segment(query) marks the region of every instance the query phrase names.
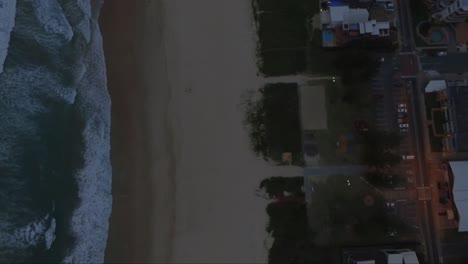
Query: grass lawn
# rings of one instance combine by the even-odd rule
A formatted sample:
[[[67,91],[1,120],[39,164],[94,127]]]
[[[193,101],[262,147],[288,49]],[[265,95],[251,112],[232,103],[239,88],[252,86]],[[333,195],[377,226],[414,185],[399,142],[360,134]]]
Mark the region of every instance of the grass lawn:
[[[252,0],[252,4],[255,20],[257,24],[257,32],[259,40],[257,51],[259,71],[266,76],[273,76],[293,74],[306,70],[306,53],[309,36],[307,24],[311,17],[318,12],[319,6],[317,2],[306,0],[291,0],[287,1],[281,0]]]
[[[320,155],[320,165],[332,165],[355,164],[360,162],[360,158],[359,151],[360,147],[357,143],[357,135],[354,135],[354,141],[349,143],[347,147],[347,151],[339,151],[344,149],[337,146],[337,142],[344,136],[348,135],[354,131],[354,121],[358,119],[368,121],[372,120],[372,106],[365,108],[360,107],[355,104],[349,104],[342,101],[342,99],[346,93],[347,88],[340,84],[340,82],[324,81],[326,88],[326,104],[328,124],[328,129],[313,131],[318,144],[318,151]]]
[[[392,239],[387,234],[390,223],[390,219],[386,215],[384,204],[384,200],[379,193],[375,192],[373,188],[361,180],[359,176],[354,176],[332,175],[333,176],[316,177],[312,183],[314,189],[308,211],[309,223],[313,231],[317,232],[315,244],[327,246],[332,245],[360,245],[387,242]],[[371,201],[366,205],[366,198]],[[350,180],[350,186],[346,181]]]

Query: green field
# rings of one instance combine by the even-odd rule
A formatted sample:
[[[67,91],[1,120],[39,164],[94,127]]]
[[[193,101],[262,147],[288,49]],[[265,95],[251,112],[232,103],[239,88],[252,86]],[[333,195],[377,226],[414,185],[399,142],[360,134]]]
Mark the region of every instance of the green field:
[[[387,242],[393,240],[391,236],[387,232],[393,228],[397,229],[403,229],[403,224],[397,219],[391,216],[386,213],[384,200],[380,193],[376,192],[375,189],[366,183],[358,176],[354,176],[332,175],[333,176],[315,177],[312,184],[314,189],[308,211],[309,223],[313,232],[317,232],[315,240],[316,244],[324,246],[337,245],[358,245]],[[350,183],[348,186],[348,179]]]
[[[313,131],[318,143],[318,151],[320,154],[320,165],[330,165],[353,164],[360,163],[359,146],[356,135],[356,140],[347,146],[355,151],[344,153],[340,152],[340,148],[337,143],[341,137],[354,132],[354,120],[364,120],[370,123],[373,118],[371,96],[360,98],[362,105],[345,101],[347,93],[354,87],[345,87],[338,81],[334,83],[331,81],[325,81],[326,91],[326,102],[328,125],[328,129]],[[363,91],[368,88],[362,86]],[[365,106],[367,102],[369,106]]]

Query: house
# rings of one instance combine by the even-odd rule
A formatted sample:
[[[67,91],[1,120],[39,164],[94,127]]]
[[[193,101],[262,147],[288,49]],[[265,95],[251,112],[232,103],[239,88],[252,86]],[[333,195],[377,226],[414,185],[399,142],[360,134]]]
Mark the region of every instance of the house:
[[[356,38],[369,37],[385,37],[390,35],[390,22],[386,21],[378,21],[373,19],[369,20],[369,10],[362,8],[351,8],[348,6],[345,5],[341,6],[330,6],[330,8],[321,12],[320,16],[323,38],[323,47],[339,46],[348,41]]]

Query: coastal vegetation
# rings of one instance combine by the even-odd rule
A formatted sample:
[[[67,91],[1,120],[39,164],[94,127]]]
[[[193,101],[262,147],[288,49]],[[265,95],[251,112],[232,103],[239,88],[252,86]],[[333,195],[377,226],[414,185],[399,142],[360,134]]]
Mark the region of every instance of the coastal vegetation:
[[[314,248],[313,241],[313,234],[308,226],[306,206],[304,201],[303,182],[304,177],[273,177],[265,179],[261,182],[259,188],[265,192],[271,201],[267,206],[266,211],[269,217],[269,222],[267,227],[267,231],[274,239],[272,246],[269,251],[268,263],[273,264],[296,263],[313,263],[317,258],[310,252]]]
[[[375,129],[371,129],[364,135],[363,139],[364,147],[364,162],[372,169],[381,170],[397,165],[402,159],[400,155],[396,154],[396,149],[400,144],[402,138],[399,134],[395,132],[391,132],[381,131]]]
[[[288,152],[292,154],[292,163],[298,165],[303,164],[301,133],[299,115],[298,86],[297,84],[276,83],[278,84],[268,84],[259,90],[258,97],[250,94],[245,103],[246,111],[246,116],[245,121],[248,128],[252,149],[261,157],[267,160],[270,160],[278,164],[282,164],[282,154]]]
[[[318,12],[319,4],[313,1],[303,0],[291,0],[287,1],[281,0],[252,0],[252,4],[254,12],[254,16],[257,26],[258,42],[257,53],[259,60],[259,72],[267,76],[294,74],[306,70],[306,50],[309,37],[308,36],[307,24],[314,13]]]

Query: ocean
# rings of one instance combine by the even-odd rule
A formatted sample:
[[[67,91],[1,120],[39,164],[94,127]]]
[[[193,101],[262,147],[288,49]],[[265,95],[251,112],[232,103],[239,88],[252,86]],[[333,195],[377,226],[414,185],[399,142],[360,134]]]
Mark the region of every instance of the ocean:
[[[0,76],[0,263],[10,262],[21,263],[41,262],[48,263],[103,263],[107,238],[109,217],[112,205],[111,186],[112,176],[110,160],[110,100],[107,90],[105,64],[101,36],[97,22],[101,2],[89,0],[17,0],[14,8],[0,14],[0,27],[7,15],[14,16],[14,26],[11,32],[2,72]],[[14,0],[0,0],[0,10],[15,2]],[[7,39],[3,30],[0,34],[0,45]]]

